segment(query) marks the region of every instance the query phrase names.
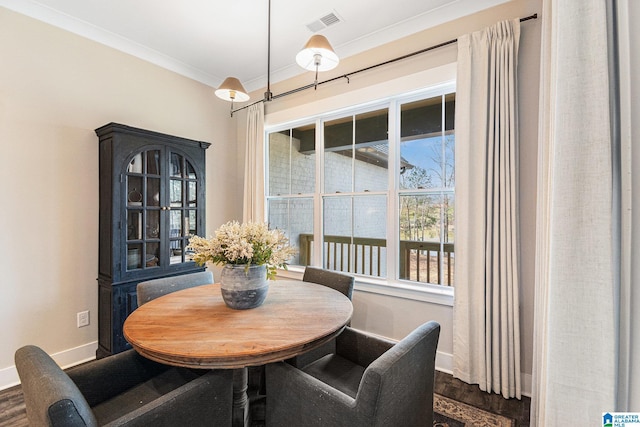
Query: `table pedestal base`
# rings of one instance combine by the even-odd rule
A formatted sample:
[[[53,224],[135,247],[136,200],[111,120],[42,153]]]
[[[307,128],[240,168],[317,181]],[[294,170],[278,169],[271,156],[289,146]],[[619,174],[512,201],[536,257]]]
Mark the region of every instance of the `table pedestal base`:
[[[233,371],[233,396],[232,419],[232,427],[250,427],[249,402],[247,391],[248,385],[248,368],[240,368]]]

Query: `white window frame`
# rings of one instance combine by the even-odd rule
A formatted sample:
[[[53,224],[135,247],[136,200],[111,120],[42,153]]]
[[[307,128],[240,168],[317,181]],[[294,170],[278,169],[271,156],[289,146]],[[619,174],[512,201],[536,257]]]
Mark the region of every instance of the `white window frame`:
[[[376,91],[375,87],[369,88],[372,95],[369,99],[356,105],[345,103],[341,107],[335,106],[341,102],[336,99],[314,103],[303,108],[296,108],[296,112],[317,110],[303,118],[293,118],[296,114],[292,111],[280,112],[265,118],[265,144],[268,144],[268,133],[276,132],[315,123],[316,135],[316,149],[319,159],[316,163],[316,185],[313,196],[314,204],[314,258],[312,264],[319,265],[322,257],[323,211],[322,207],[324,159],[324,145],[323,122],[385,107],[389,107],[389,117],[395,117],[389,121],[389,189],[387,193],[388,206],[387,225],[387,278],[356,275],[355,290],[439,304],[453,307],[454,287],[398,280],[399,219],[397,214],[399,191],[396,168],[399,163],[400,152],[399,148],[400,132],[398,127],[401,104],[444,94],[455,92],[455,63],[424,71],[421,89],[407,89],[407,80],[414,80],[417,76],[408,76],[389,83],[392,87],[405,86],[404,93],[398,92],[392,95],[372,99]],[[278,272],[283,277],[301,278],[304,268],[293,266],[287,271]],[[367,98],[360,93],[354,99]],[[281,119],[289,114],[289,120]],[[268,175],[268,164],[264,169]],[[338,98],[345,99],[345,95]],[[264,182],[268,182],[267,175]],[[389,250],[390,246],[396,249]]]

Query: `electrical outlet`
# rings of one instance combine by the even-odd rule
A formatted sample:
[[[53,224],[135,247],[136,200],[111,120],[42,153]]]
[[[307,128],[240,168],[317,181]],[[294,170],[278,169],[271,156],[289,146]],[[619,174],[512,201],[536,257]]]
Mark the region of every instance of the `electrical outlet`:
[[[86,326],[88,326],[90,322],[89,311],[83,311],[77,313],[77,326],[78,328]]]

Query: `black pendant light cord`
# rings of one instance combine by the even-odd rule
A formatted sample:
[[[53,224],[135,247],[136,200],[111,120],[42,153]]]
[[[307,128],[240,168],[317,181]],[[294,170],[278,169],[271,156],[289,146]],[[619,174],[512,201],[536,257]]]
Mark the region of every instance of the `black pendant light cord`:
[[[267,102],[273,100],[273,95],[270,89],[270,76],[271,54],[271,0],[268,0],[268,36],[267,40],[268,44],[267,55],[267,87],[266,91],[264,95],[264,99],[257,102]]]
[[[406,59],[410,58],[417,55],[452,44],[457,43],[457,39],[447,41],[398,57],[370,66],[345,74],[326,80],[319,82],[317,80],[317,75],[314,83],[300,87],[275,95],[270,92],[270,24],[271,0],[269,0],[269,30],[268,41],[269,45],[268,50],[267,90],[265,93],[265,98],[252,103],[232,111],[232,114],[250,107],[261,102],[266,102],[306,90],[312,88],[317,88],[317,86],[332,82],[341,79],[346,79],[349,83],[349,77],[353,75]],[[520,19],[520,22],[523,22],[538,18],[537,13]]]

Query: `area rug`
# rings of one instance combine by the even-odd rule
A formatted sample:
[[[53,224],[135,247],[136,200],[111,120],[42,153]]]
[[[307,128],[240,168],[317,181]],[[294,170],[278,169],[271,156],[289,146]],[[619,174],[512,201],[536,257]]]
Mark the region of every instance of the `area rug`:
[[[488,412],[479,408],[436,394],[434,394],[434,427],[515,427],[515,420],[511,418]]]

